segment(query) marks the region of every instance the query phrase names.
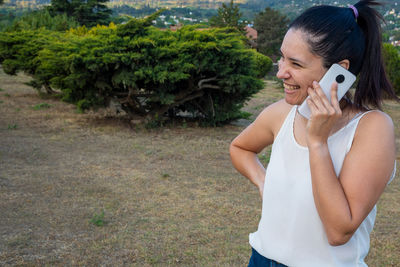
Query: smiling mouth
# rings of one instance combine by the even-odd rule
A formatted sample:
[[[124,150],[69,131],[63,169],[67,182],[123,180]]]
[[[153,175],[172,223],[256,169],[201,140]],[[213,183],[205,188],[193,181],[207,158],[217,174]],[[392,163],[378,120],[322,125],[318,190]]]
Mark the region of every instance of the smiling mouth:
[[[288,90],[296,90],[300,88],[300,86],[291,85],[284,83],[283,84],[285,89]]]

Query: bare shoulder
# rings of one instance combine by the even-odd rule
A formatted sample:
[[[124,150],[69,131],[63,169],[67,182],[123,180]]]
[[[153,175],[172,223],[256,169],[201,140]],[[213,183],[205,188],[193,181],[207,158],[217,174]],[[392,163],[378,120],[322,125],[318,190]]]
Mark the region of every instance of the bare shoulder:
[[[282,113],[280,112],[286,111],[286,116],[287,114],[293,106],[289,104],[284,100],[286,99],[282,99],[272,104],[265,108],[263,112],[265,111],[268,112],[273,112]]]
[[[278,132],[285,119],[293,106],[289,104],[283,99],[282,99],[270,105],[263,110],[259,115],[254,123],[263,126],[267,127],[270,130],[275,134]]]
[[[394,138],[394,125],[392,120],[390,116],[383,112],[378,110],[374,110],[365,114],[361,119],[357,128],[355,139],[359,138],[363,138],[374,137],[381,139],[385,138],[390,137]]]
[[[267,107],[261,112],[253,123],[252,123],[245,129],[232,141],[232,145],[256,153],[258,153],[267,146],[272,144],[276,135],[280,128],[283,122],[290,110],[293,106],[286,103],[284,99],[272,104]]]
[[[389,115],[381,111],[374,110],[365,114],[360,120],[353,140],[353,144],[348,156],[352,155],[348,158],[353,158],[353,162],[358,161],[364,166],[368,166],[373,167],[370,174],[378,170],[380,165],[381,171],[389,174],[392,172],[394,163],[396,156],[396,152],[395,135],[393,122]],[[363,169],[368,169],[367,167]]]

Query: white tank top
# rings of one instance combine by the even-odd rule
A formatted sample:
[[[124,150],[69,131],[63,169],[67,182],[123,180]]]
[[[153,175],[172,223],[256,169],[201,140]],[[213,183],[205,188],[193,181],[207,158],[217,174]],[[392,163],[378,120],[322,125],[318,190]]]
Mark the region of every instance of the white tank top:
[[[298,144],[294,137],[293,128],[297,106],[293,106],[274,141],[270,160],[266,172],[263,196],[261,219],[257,231],[249,235],[249,243],[259,254],[289,266],[321,267],[328,266],[367,266],[364,261],[369,249],[370,233],[373,227],[376,215],[376,205],[361,224],[350,240],[346,244],[339,246],[330,246],[315,205],[313,197],[309,161],[308,148]],[[356,116],[344,127],[328,138],[328,145],[336,174],[339,175],[345,157],[352,145],[354,135],[359,121],[365,113]]]

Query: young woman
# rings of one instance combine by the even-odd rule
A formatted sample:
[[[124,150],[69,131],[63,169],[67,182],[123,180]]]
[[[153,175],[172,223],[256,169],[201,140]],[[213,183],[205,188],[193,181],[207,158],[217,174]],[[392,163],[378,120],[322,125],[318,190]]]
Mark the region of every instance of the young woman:
[[[250,234],[250,241],[253,251],[249,266],[366,266],[364,259],[369,249],[369,236],[374,224],[377,201],[387,185],[394,176],[395,164],[395,146],[394,127],[391,118],[380,110],[382,95],[386,94],[397,99],[386,76],[382,62],[381,49],[380,15],[372,7],[380,4],[374,1],[366,0],[349,7],[318,6],[309,9],[292,22],[281,46],[281,56],[277,77],[283,79],[285,98],[267,107],[252,124],[233,140],[230,147],[231,160],[236,169],[258,187],[262,200],[262,213],[257,232]],[[337,63],[359,77],[354,97],[349,94],[339,102],[337,98],[337,84],[332,84],[330,103],[317,83],[333,63]],[[267,170],[259,162],[257,154],[272,143],[272,154]],[[309,120],[299,114],[296,108],[306,100],[312,114]]]

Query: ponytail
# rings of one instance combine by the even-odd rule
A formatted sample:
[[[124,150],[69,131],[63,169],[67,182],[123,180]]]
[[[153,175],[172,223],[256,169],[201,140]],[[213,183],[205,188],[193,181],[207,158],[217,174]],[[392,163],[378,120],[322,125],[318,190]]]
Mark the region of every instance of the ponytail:
[[[382,44],[380,23],[384,21],[383,17],[371,6],[380,6],[381,4],[371,0],[363,0],[354,5],[360,15],[357,19],[357,23],[361,29],[365,37],[365,50],[359,78],[354,97],[354,103],[358,108],[367,107],[375,107],[381,110],[382,92],[388,96],[393,98],[398,99],[393,90],[393,88],[387,77],[384,66],[382,54]]]

